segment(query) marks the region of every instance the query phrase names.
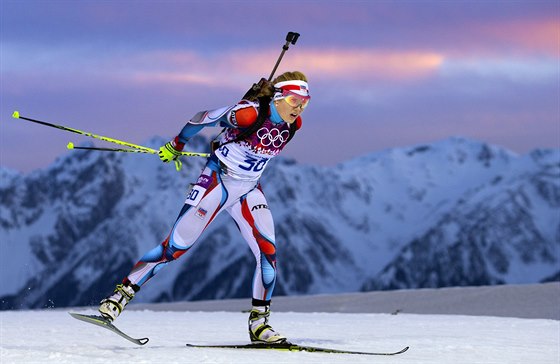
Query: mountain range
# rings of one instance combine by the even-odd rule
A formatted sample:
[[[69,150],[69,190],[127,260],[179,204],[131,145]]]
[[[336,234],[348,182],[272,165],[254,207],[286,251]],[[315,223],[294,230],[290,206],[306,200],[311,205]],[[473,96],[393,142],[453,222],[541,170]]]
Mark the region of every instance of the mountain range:
[[[390,149],[373,153],[332,166],[304,165],[280,156],[270,163],[262,179],[262,185],[275,221],[279,273],[275,295],[295,295],[414,288],[529,283],[560,280],[560,149],[537,149],[522,155],[476,140],[454,137],[433,143]],[[181,172],[151,155],[74,150],[60,157],[49,167],[24,174],[0,167],[0,308],[9,309],[92,305],[111,292],[141,255],[165,239],[185,199],[189,183],[195,181],[206,161],[201,158],[185,158]],[[134,301],[155,302],[250,297],[254,258],[231,218],[222,213],[189,252],[168,266],[142,288]],[[191,139],[186,149],[204,152],[209,142],[202,136]],[[154,137],[145,144],[156,148],[166,142],[164,138]]]

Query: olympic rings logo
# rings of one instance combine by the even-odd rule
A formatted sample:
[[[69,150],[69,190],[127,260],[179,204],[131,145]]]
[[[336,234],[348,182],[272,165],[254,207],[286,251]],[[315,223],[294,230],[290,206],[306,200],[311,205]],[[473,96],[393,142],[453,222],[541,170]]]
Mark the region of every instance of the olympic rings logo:
[[[276,127],[270,130],[265,127],[258,130],[257,135],[260,139],[261,144],[266,147],[271,145],[276,148],[278,148],[285,142],[286,142],[289,137],[289,130],[285,130],[281,132]]]

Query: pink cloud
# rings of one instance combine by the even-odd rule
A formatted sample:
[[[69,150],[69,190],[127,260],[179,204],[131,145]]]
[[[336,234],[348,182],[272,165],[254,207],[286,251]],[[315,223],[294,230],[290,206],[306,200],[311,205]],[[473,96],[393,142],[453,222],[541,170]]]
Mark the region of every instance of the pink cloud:
[[[203,56],[188,52],[159,52],[139,57],[138,69],[134,69],[134,64],[128,64],[129,71],[124,74],[133,81],[142,83],[151,82],[204,84],[214,86],[219,84],[233,88],[239,83],[253,82],[258,75],[265,77],[269,75],[279,54],[277,51],[262,51],[256,50],[247,52],[234,51],[216,56]],[[423,78],[432,74],[443,64],[444,59],[442,55],[430,52],[410,51],[333,50],[299,50],[287,53],[276,74],[288,70],[300,69],[311,76],[352,81],[375,79],[402,80]],[[152,67],[145,67],[151,63]]]
[[[552,56],[559,57],[560,27],[560,22],[557,20],[542,20],[540,21],[514,21],[502,23],[498,26],[494,26],[487,29],[488,33],[501,40],[519,45],[531,52],[537,51],[545,53]]]
[[[284,70],[293,69],[299,69],[313,75],[319,75],[328,77],[332,79],[360,80],[373,78],[380,79],[414,79],[428,75],[437,70],[444,60],[444,56],[432,52],[410,51],[361,50],[348,49],[336,50],[317,50],[298,50],[286,55],[280,68]],[[270,71],[279,54],[270,52],[256,52],[252,54],[243,54],[235,53],[228,56],[228,63],[234,65],[236,70],[254,74],[258,72],[265,73]]]
[[[400,80],[414,80],[431,75],[441,66],[444,60],[444,56],[436,53],[411,50],[405,51],[367,50],[360,50],[324,51],[323,50],[305,51],[294,55],[293,62],[309,69],[309,73],[326,76],[333,78],[358,80],[371,79]]]
[[[148,71],[146,72],[135,72],[125,77],[132,82],[141,84],[146,83],[189,84],[196,85],[217,86],[219,82],[216,78],[202,74],[184,72],[166,71],[168,72],[155,71],[157,72]]]
[[[504,56],[509,54],[526,55],[543,55],[556,58],[560,56],[559,50],[560,34],[560,21],[551,19],[525,19],[521,20],[511,20],[479,24],[472,24],[467,28],[470,34],[469,38],[462,38],[457,44],[444,46],[447,53],[459,56],[467,54],[471,55],[474,53],[488,57],[497,55]]]

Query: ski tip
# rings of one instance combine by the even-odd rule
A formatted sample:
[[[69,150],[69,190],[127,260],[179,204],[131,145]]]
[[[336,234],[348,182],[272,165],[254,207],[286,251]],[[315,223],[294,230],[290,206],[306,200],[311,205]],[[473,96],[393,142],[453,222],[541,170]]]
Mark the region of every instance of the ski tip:
[[[13,118],[19,119],[20,116],[19,111],[14,111],[12,115]]]
[[[74,144],[71,142],[70,141],[67,145],[67,149],[71,149],[70,150],[74,149]]]
[[[149,342],[149,338],[140,338],[142,339],[138,339],[138,341],[140,345],[144,345],[148,343]]]
[[[78,319],[82,319],[80,318],[84,316],[82,315],[77,313],[69,312],[67,313],[74,318]]]

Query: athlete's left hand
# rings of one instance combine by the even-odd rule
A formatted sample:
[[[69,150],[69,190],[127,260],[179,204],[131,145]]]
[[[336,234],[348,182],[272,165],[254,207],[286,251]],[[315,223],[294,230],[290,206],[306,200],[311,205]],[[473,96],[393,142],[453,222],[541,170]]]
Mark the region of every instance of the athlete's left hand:
[[[164,163],[168,163],[173,160],[175,163],[176,171],[180,171],[182,167],[182,163],[179,157],[182,154],[180,150],[176,149],[176,145],[174,140],[167,143],[159,148],[158,156]]]
[[[173,160],[177,160],[177,158],[181,155],[181,151],[177,150],[174,145],[172,140],[161,147],[159,149],[158,155],[161,160],[165,163],[168,163]]]

